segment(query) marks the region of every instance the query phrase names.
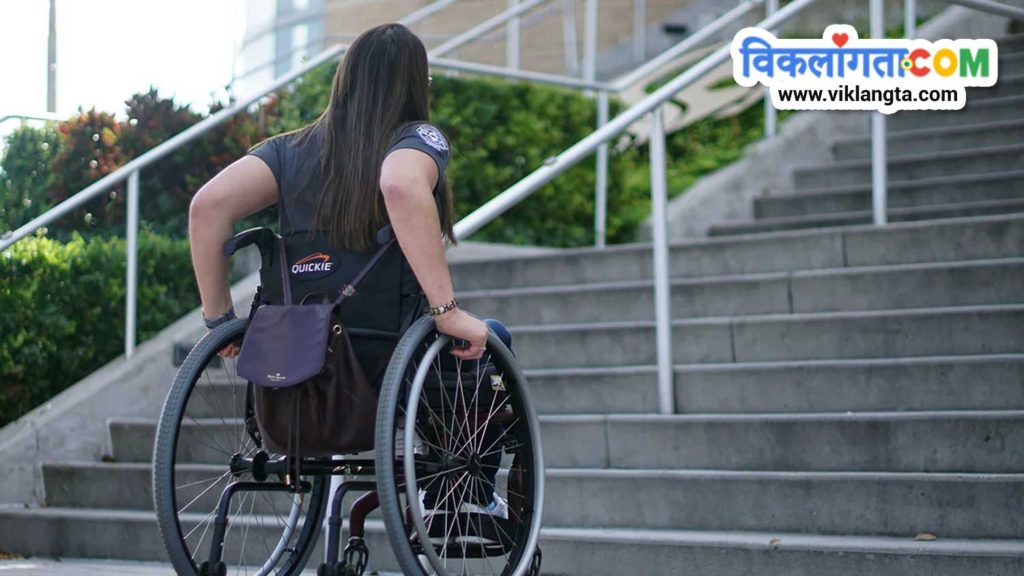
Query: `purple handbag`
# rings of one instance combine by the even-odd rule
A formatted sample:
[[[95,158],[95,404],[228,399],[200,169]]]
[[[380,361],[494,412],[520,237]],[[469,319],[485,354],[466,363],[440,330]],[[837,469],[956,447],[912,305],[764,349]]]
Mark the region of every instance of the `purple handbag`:
[[[322,456],[372,449],[374,420],[378,394],[369,383],[355,354],[347,330],[336,319],[334,313],[394,242],[393,238],[384,245],[332,302],[293,305],[284,239],[277,237],[284,301],[282,305],[263,304],[252,314],[237,361],[237,374],[254,384],[254,412],[266,447],[271,451],[304,456]]]

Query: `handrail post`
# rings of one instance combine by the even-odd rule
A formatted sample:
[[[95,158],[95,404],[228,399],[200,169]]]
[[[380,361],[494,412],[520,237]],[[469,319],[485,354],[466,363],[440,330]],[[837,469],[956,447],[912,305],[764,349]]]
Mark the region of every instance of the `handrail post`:
[[[127,260],[126,269],[125,336],[125,357],[130,359],[134,352],[136,341],[137,258],[138,254],[139,202],[139,171],[134,171],[128,176],[126,222],[126,254]]]
[[[771,99],[769,87],[763,88],[764,96],[764,138],[771,138],[776,135],[777,127],[777,115]],[[772,16],[778,9],[778,0],[766,0],[766,18]]]
[[[585,5],[584,46],[584,55],[583,76],[585,80],[592,82],[596,80],[598,32],[598,0],[586,0]]]
[[[916,0],[904,0],[904,38],[911,39],[915,38],[917,33],[916,28],[916,18],[917,14],[916,5]]]
[[[672,332],[670,306],[669,265],[669,255],[667,226],[666,159],[665,152],[664,105],[653,109],[650,142],[651,191],[652,201],[654,293],[656,324],[656,342],[658,385],[658,406],[660,414],[672,414],[674,410],[674,398],[672,352]]]
[[[638,63],[643,62],[646,56],[647,44],[646,31],[647,33],[647,4],[646,0],[634,0],[634,22],[633,55],[634,61]]]
[[[607,189],[609,150],[609,144],[605,143],[598,147],[596,162],[595,203],[595,247],[604,248],[606,244],[607,198]],[[608,122],[609,112],[609,94],[605,89],[598,92],[597,121],[597,130],[601,128]]]
[[[517,71],[520,67],[520,49],[521,17],[516,15],[508,21],[506,32],[506,67]],[[514,9],[520,0],[508,0],[508,9]]]
[[[565,72],[570,75],[579,74],[580,66],[577,44],[576,0],[563,0],[562,8],[563,14],[563,44],[565,63]]]
[[[886,207],[887,201],[887,183],[886,116],[880,112],[872,112],[871,117],[871,157],[873,221],[875,225],[885,225],[887,221]],[[884,16],[882,0],[870,0],[870,33],[872,38],[884,38]]]

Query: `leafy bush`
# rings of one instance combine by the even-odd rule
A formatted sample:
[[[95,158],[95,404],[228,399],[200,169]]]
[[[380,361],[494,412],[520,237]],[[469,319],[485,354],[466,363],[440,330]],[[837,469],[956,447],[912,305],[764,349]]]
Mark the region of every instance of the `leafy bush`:
[[[120,354],[124,344],[125,245],[122,239],[85,239],[76,236],[66,243],[42,237],[28,237],[0,255],[0,345],[0,427],[59,392]],[[142,231],[139,237],[138,340],[145,340],[197,305],[198,299],[193,279],[187,241],[168,239],[148,231]]]
[[[725,118],[704,118],[668,136],[666,140],[666,150],[669,160],[667,175],[670,196],[678,195],[690,187],[702,176],[718,170],[741,158],[746,147],[764,137],[764,106],[761,100],[736,115]],[[794,111],[776,110],[779,125],[792,115]]]
[[[25,126],[14,131],[6,139],[6,153],[0,161],[0,229],[3,222],[12,223],[11,228],[24,223],[39,215],[48,207],[47,190],[50,163],[54,156],[58,153],[61,141],[56,131],[52,128],[36,128]]]
[[[119,143],[123,127],[112,114],[97,111],[93,109],[59,124],[57,128],[61,138],[60,150],[49,162],[48,200],[51,205],[56,204],[101,178],[117,170],[126,162],[126,156]],[[98,227],[115,226],[115,221],[120,222],[123,229],[123,216],[119,220],[116,208],[120,203],[99,197],[75,211],[51,229],[57,230],[64,228],[89,230]],[[110,192],[110,200],[116,200],[121,194],[116,190]]]
[[[145,93],[136,94],[126,101],[127,120],[121,122],[108,114],[90,110],[59,124],[57,129],[61,136],[60,153],[49,162],[49,172],[55,176],[48,183],[48,204],[56,204],[158,145],[202,120],[204,116],[167,98],[161,98],[154,88]],[[187,236],[187,207],[195,191],[222,169],[245,153],[247,149],[264,137],[265,133],[255,116],[243,112],[141,171],[140,187],[140,218],[153,229],[178,237]],[[124,235],[125,187],[123,183],[93,200],[50,229],[57,237],[66,238],[73,232],[107,235]],[[9,227],[22,223],[5,217]],[[223,106],[213,105],[211,113],[219,111]]]

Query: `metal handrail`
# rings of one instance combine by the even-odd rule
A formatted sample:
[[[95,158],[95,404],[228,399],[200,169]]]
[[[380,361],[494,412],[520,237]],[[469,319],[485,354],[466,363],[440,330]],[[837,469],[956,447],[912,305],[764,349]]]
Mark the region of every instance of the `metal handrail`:
[[[596,151],[599,145],[606,143],[623,132],[640,118],[671,99],[675,94],[727,60],[730,55],[730,45],[724,45],[696,64],[689,68],[630,108],[622,112],[602,128],[585,137],[506,190],[496,196],[460,221],[455,228],[456,236],[461,238],[472,234],[575,164]],[[816,0],[795,0],[755,26],[765,28],[776,27]]]
[[[37,114],[11,114],[0,116],[0,124],[13,119],[22,120],[53,121],[59,121],[63,119],[60,115],[53,113],[39,113]]]
[[[129,162],[117,170],[95,182],[0,239],[0,252],[39,229],[53,223],[110,188],[125,182],[131,173],[142,169],[159,160],[181,146],[208,132],[271,93],[280,89],[324,63],[338,57],[347,50],[347,45],[336,44],[315,55],[310,61],[275,80],[258,93],[242,99],[192,126]],[[567,77],[512,70],[501,70],[500,75],[572,87],[603,88],[595,83],[587,83]],[[439,0],[399,20],[406,25],[414,23],[453,3],[458,0]],[[458,62],[450,59],[433,58],[437,66],[470,71],[474,70],[496,72],[498,67]],[[486,31],[519,14],[516,10],[506,10],[507,15],[498,22],[493,22],[497,17],[488,20]],[[517,9],[528,9],[535,5],[549,0],[530,0],[529,3],[520,4]]]
[[[485,33],[520,16],[525,12],[541,4],[553,1],[554,0],[527,0],[516,5],[459,34],[440,45],[435,47],[428,52],[431,56],[442,56],[476,39]]]
[[[339,56],[348,47],[337,44],[321,53],[308,63],[288,73],[271,83],[267,89],[256,95],[245,98],[206,118],[129,162],[117,170],[95,182],[12,232],[11,236],[0,240],[0,252],[42,227],[49,225],[95,197],[126,180],[131,173],[143,169],[171,153],[179,147],[203,135],[245,109],[265,96],[287,85],[299,77],[327,61]]]
[[[431,67],[490,76],[513,80],[523,80],[575,89],[602,91],[616,91],[615,87],[608,83],[596,82],[591,82],[570,76],[530,71],[465,61],[442,57],[427,56]],[[319,41],[319,39],[306,46],[294,49],[285,56],[276,60],[268,62],[247,70],[246,75],[260,68],[272,66],[282,59],[288,57],[293,53],[305,49]],[[236,77],[235,81],[246,76],[242,75]]]
[[[945,0],[949,3],[955,4],[981,11],[1018,20],[1024,20],[1024,8],[1007,5],[993,0]]]
[[[259,28],[243,37],[241,43],[241,49],[263,38],[268,35],[277,33],[279,30],[284,29],[316,19],[322,16],[325,10],[309,8],[308,9],[287,14],[280,18],[274,18],[272,22]]]
[[[637,68],[614,80],[611,84],[614,90],[621,91],[627,89],[693,49],[742,17],[759,5],[763,4],[765,0],[745,0],[713,21]]]
[[[312,20],[332,12],[340,11],[346,6],[330,4],[319,10],[308,10],[288,15],[281,19],[277,19],[273,22],[245,36],[242,42],[243,48],[257,40],[284,28]],[[460,0],[436,0],[436,1],[412,12],[399,21],[406,26],[411,26]]]
[[[674,393],[672,375],[671,317],[668,278],[668,243],[667,239],[664,138],[663,119],[660,110],[675,94],[713,70],[730,58],[730,45],[724,45],[619,115],[548,162],[459,221],[453,230],[457,239],[466,238],[538,190],[553,179],[596,151],[645,115],[654,112],[651,139],[652,203],[654,275],[659,411],[666,414],[674,412]],[[807,7],[816,0],[795,0],[755,25],[767,29],[775,28]]]
[[[592,82],[574,77],[530,71],[509,69],[497,66],[476,63],[439,57],[429,57],[430,66],[477,74],[500,77],[506,79],[531,81],[537,83],[570,88],[600,91],[612,91],[613,87],[605,82]]]

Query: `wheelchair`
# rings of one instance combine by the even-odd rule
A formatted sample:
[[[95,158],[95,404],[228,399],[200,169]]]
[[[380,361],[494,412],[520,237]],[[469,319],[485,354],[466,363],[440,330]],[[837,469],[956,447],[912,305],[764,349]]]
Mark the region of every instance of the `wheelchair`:
[[[316,571],[318,576],[359,576],[368,572],[371,542],[381,549],[373,569],[399,569],[407,576],[483,574],[509,576],[538,576],[542,557],[538,544],[544,494],[544,469],[539,426],[525,377],[510,349],[491,331],[483,359],[465,362],[450,354],[452,339],[436,331],[431,317],[422,315],[397,338],[380,385],[373,453],[298,458],[269,451],[261,438],[254,411],[254,385],[238,377],[233,359],[220,357],[219,351],[246,338],[247,318],[234,319],[207,333],[187,355],[174,379],[159,420],[154,448],[153,495],[159,526],[168,556],[179,576],[224,576],[228,574],[300,575],[313,557],[323,558]],[[265,257],[273,248],[271,231],[258,228],[235,236],[224,249],[229,254],[247,244],[257,244]],[[356,494],[346,514],[343,501]]]

